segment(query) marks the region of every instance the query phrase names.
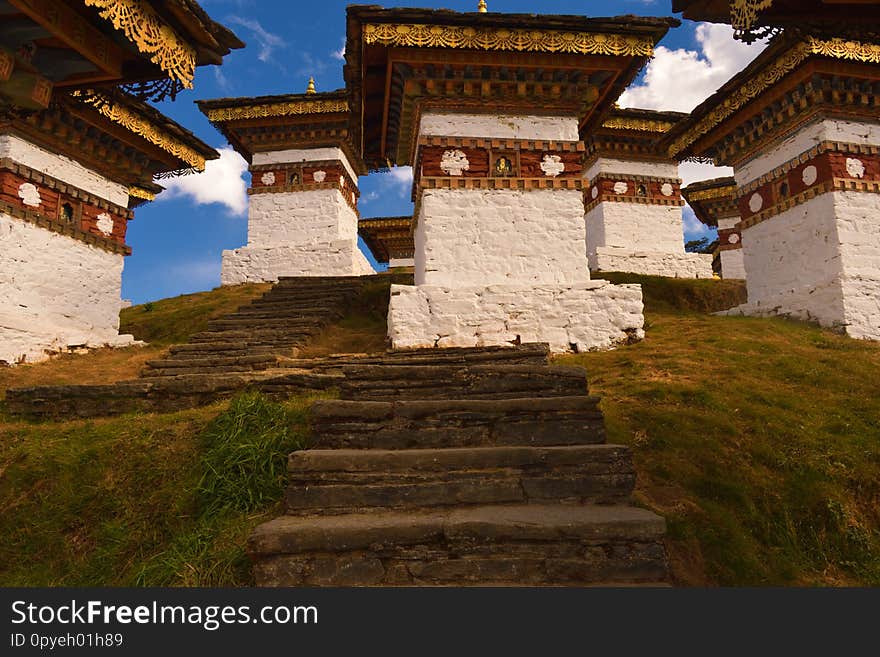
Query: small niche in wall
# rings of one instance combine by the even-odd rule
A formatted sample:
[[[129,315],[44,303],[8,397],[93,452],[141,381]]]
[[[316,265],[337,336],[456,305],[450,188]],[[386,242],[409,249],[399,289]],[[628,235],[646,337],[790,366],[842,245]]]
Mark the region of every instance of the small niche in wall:
[[[75,212],[74,208],[72,204],[64,201],[61,205],[59,209],[59,218],[62,222],[70,224],[74,223],[75,216]]]

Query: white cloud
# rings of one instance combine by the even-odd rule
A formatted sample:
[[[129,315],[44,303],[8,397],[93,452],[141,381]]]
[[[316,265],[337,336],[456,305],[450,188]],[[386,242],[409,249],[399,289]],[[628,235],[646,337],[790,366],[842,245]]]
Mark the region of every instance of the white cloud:
[[[218,203],[224,205],[230,213],[236,216],[245,216],[247,209],[247,185],[243,176],[248,167],[247,163],[230,145],[218,149],[221,157],[217,160],[207,161],[205,172],[159,181],[166,189],[157,200],[166,200],[183,197],[188,198],[197,204],[207,204]]]
[[[400,166],[398,167],[393,167],[386,172],[375,174],[377,182],[383,192],[396,194],[400,197],[405,197],[410,194],[413,182],[413,171],[411,166]]]
[[[237,25],[239,25],[250,31],[256,39],[259,48],[258,59],[263,62],[267,62],[271,60],[273,51],[278,48],[284,48],[287,44],[285,40],[278,35],[268,32],[258,21],[234,15],[227,17],[227,22]]]
[[[342,38],[341,47],[337,50],[332,51],[332,57],[337,60],[344,61],[345,57],[346,49],[346,45],[345,38]]]
[[[748,45],[734,39],[732,27],[720,24],[700,23],[696,29],[696,38],[701,50],[671,49],[661,46],[656,49],[654,58],[648,65],[642,82],[631,87],[622,94],[619,102],[622,107],[690,112],[754,59],[767,46],[765,41]]]
[[[733,176],[733,169],[729,167],[718,167],[708,164],[689,162],[681,162],[679,170],[679,174],[683,182],[683,187],[692,183],[705,180],[729,176]]]

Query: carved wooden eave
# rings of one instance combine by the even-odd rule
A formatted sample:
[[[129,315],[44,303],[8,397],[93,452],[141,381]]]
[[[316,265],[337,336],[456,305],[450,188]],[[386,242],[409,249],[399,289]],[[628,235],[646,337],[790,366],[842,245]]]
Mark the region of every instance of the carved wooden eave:
[[[685,200],[695,213],[699,221],[710,227],[718,227],[718,218],[738,218],[739,214],[737,190],[737,185],[734,178],[729,177],[715,179],[697,182],[682,188],[682,194]]]
[[[349,105],[347,91],[343,89],[330,92],[277,95],[257,97],[227,98],[196,101],[199,108],[236,150],[251,164],[254,153],[300,148],[340,147],[359,175],[367,173],[351,142]]]
[[[586,145],[587,161],[599,156],[654,161],[669,161],[670,157],[662,145],[662,139],[674,126],[688,118],[687,114],[676,112],[614,107],[599,127],[583,136]]]
[[[880,44],[782,34],[773,39],[766,49],[748,66],[692,112],[689,118],[672,128],[663,140],[670,158],[710,160],[719,165],[734,166],[751,157],[817,117],[840,118],[875,122],[879,119],[876,108],[880,92]]]
[[[746,41],[752,41],[766,35],[768,31],[782,29],[829,38],[838,37],[866,38],[880,34],[880,3],[876,0],[673,0],[673,11],[683,13],[683,17],[689,20],[731,24],[739,37]]]
[[[401,216],[399,217],[386,217],[362,219],[358,222],[358,232],[370,250],[377,262],[386,263],[393,259],[408,259],[414,257],[413,216]]]
[[[588,19],[583,17],[482,13],[460,13],[444,10],[384,9],[373,6],[350,6],[348,12],[345,77],[352,107],[352,136],[370,168],[382,168],[391,164],[411,164],[414,156],[414,132],[423,109],[502,113],[543,113],[578,117],[583,131],[600,124],[613,103],[652,54],[654,46],[677,21],[631,17]]]
[[[188,131],[146,104],[118,92],[104,98],[104,103],[86,102],[82,96],[60,96],[47,110],[9,115],[0,119],[0,133],[16,134],[50,151],[70,158],[117,183],[155,193],[162,190],[153,181],[154,177],[170,174],[178,171],[203,168],[206,160],[218,158],[219,154]]]
[[[192,85],[195,68],[200,65],[219,64],[230,51],[245,46],[231,31],[215,22],[192,0],[5,0],[1,9],[0,49],[0,103],[33,110],[47,108],[54,89],[68,90],[100,86],[127,86],[154,99]],[[11,64],[9,75],[3,75],[4,69]]]

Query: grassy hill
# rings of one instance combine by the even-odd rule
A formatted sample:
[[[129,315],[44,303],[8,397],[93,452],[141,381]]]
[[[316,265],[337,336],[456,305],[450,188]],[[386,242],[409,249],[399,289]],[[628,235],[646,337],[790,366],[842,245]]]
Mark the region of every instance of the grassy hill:
[[[638,501],[666,516],[670,532],[668,545],[676,583],[704,585],[880,585],[880,345],[852,340],[794,321],[715,317],[706,313],[739,303],[743,288],[732,282],[675,280],[614,275],[616,281],[642,282],[646,296],[647,340],[616,351],[565,356],[558,360],[587,367],[592,391],[602,396],[611,441],[633,446],[639,475]],[[243,541],[252,527],[277,513],[286,453],[305,441],[307,398],[276,405],[254,394],[181,413],[48,423],[30,423],[0,416],[0,585],[239,585],[251,582]],[[0,397],[9,386],[72,382],[106,382],[134,376],[144,361],[204,326],[210,317],[228,311],[264,291],[258,286],[240,286],[161,301],[123,311],[123,329],[152,342],[151,347],[69,356],[45,364],[0,370]],[[368,350],[382,344],[383,290],[376,288],[359,307],[314,345],[315,353]]]

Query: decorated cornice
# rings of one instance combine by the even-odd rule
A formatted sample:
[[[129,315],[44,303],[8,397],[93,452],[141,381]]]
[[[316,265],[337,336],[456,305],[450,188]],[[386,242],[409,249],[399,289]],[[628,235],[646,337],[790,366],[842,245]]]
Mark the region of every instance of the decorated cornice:
[[[247,105],[206,109],[205,113],[210,122],[225,122],[239,120],[273,117],[347,112],[349,108],[347,101],[343,100],[326,100],[320,99],[278,103]]]
[[[117,103],[97,93],[72,92],[72,96],[94,109],[112,122],[139,136],[177,158],[197,171],[205,171],[205,157],[189,146],[172,136],[165,130],[155,125],[144,117]]]
[[[379,24],[367,23],[362,30],[365,45],[378,44],[395,47],[417,47],[526,52],[565,53],[589,55],[648,57],[653,56],[654,42],[651,36],[640,36],[569,31],[473,27],[469,26],[385,23]]]
[[[738,189],[735,183],[734,185],[721,186],[699,191],[689,192],[684,188],[683,193],[689,203],[711,200],[717,200],[734,196]]]
[[[731,23],[734,29],[741,31],[751,29],[756,23],[760,12],[770,8],[773,4],[773,0],[731,0]]]
[[[149,190],[136,186],[132,186],[128,188],[128,193],[130,197],[138,199],[148,201],[152,201],[156,199],[157,194]]]
[[[192,88],[196,61],[196,50],[170,27],[145,0],[84,0],[85,5],[98,8],[100,16],[111,23],[115,29],[124,33],[126,38],[135,45],[140,52],[150,57],[151,61],[168,74],[171,79],[179,81],[185,88]]]
[[[617,130],[627,130],[660,133],[664,133],[671,129],[675,124],[668,121],[618,117],[613,117],[603,121],[602,128]]]
[[[878,64],[880,60],[880,44],[865,43],[840,39],[825,40],[812,37],[808,37],[805,41],[801,41],[731,93],[704,117],[691,126],[669,146],[668,152],[671,157],[677,156],[698,140],[794,70],[811,56],[822,56],[836,59]]]

